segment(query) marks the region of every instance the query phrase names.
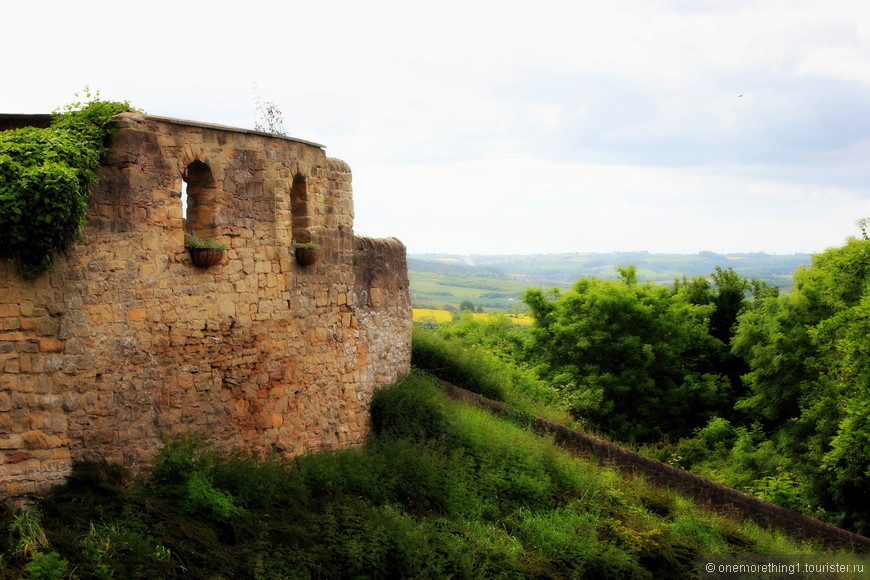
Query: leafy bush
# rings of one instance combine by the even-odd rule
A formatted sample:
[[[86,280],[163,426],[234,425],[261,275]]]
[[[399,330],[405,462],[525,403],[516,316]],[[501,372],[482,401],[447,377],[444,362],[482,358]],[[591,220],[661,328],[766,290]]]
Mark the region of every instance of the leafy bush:
[[[532,350],[546,378],[562,392],[575,416],[584,418],[603,431],[624,441],[652,441],[663,436],[687,436],[729,401],[730,385],[727,377],[717,373],[713,360],[725,347],[708,332],[708,319],[713,307],[689,303],[681,294],[659,286],[637,283],[635,270],[628,268],[619,282],[586,277],[576,282],[571,291],[550,298],[539,290],[527,290],[524,299],[529,305],[534,318]]]
[[[35,278],[51,267],[58,253],[65,253],[78,238],[84,224],[90,188],[97,182],[97,170],[106,148],[106,140],[114,129],[113,114],[132,110],[130,103],[102,101],[97,93],[90,102],[73,104],[63,113],[55,116],[50,127],[46,129],[29,127],[0,133],[0,256],[13,260],[24,277]]]
[[[201,513],[221,521],[240,514],[241,509],[236,503],[232,495],[216,487],[213,482],[215,475],[215,455],[208,445],[192,436],[167,443],[155,463],[154,474],[155,480],[163,485],[159,488],[160,492],[169,498],[180,501],[180,505],[190,513]]]
[[[70,564],[56,552],[42,552],[34,554],[32,560],[25,565],[24,570],[29,580],[61,580],[67,577],[67,571]]]
[[[501,359],[516,363],[524,362],[528,336],[528,328],[517,326],[507,315],[489,315],[485,317],[476,317],[469,313],[465,313],[457,320],[451,324],[438,325],[435,329],[437,335],[450,340],[457,340],[467,347],[481,348],[496,355]]]
[[[844,246],[813,256],[812,265],[795,273],[793,293],[765,300],[759,307],[740,316],[732,350],[747,360],[750,371],[744,376],[749,392],[737,405],[751,420],[759,423],[761,443],[749,457],[775,456],[778,470],[756,471],[754,489],[789,505],[810,504],[810,511],[824,513],[827,520],[864,534],[870,527],[870,462],[867,457],[870,399],[867,388],[870,372],[867,354],[870,342],[870,240],[849,238]]]

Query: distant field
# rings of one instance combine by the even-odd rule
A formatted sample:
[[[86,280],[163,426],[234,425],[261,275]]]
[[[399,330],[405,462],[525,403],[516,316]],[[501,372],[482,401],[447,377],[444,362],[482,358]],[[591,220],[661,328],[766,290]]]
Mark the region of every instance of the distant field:
[[[592,276],[612,280],[618,277],[618,267],[635,265],[639,280],[668,285],[683,277],[709,276],[717,268],[732,268],[743,277],[760,279],[770,285],[778,286],[784,291],[790,291],[793,274],[798,267],[810,264],[810,254],[780,255],[700,252],[696,254],[653,254],[646,252],[613,252],[615,253],[483,256],[479,255],[464,256],[441,254],[409,255],[408,262],[412,305],[417,309],[458,310],[463,302],[470,302],[475,310],[480,309],[487,313],[524,313],[527,309],[522,300],[523,292],[529,288],[568,288],[579,278]]]
[[[420,308],[444,310],[448,307],[458,310],[463,301],[468,301],[487,312],[511,312],[516,309],[525,310],[521,295],[528,287],[541,285],[530,284],[526,281],[509,278],[499,278],[480,276],[457,276],[444,273],[409,270],[411,299],[414,306]]]

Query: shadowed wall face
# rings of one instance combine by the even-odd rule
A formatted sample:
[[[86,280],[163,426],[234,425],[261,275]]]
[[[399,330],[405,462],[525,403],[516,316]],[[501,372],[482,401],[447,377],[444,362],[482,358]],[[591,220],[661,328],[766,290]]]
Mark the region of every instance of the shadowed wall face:
[[[31,282],[20,279],[9,264],[0,264],[0,494],[37,492],[63,479],[75,459],[93,455],[136,468],[152,458],[165,436],[196,431],[219,445],[295,453],[362,442],[368,430],[368,406],[373,389],[409,371],[411,315],[404,245],[395,240],[361,240],[354,236],[350,169],[343,161],[327,158],[321,146],[285,138],[137,114],[123,114],[92,199],[82,243],[49,274]],[[187,233],[218,240],[228,246],[219,264],[206,268],[195,267],[184,244]],[[322,248],[320,261],[307,267],[295,262],[293,242],[316,242]],[[182,209],[182,182],[186,182],[187,210]]]

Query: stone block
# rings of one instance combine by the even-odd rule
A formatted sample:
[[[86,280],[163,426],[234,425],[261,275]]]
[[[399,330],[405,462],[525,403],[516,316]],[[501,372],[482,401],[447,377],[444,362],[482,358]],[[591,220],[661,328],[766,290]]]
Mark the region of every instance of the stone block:
[[[54,338],[46,337],[41,337],[38,339],[39,351],[45,353],[60,353],[64,351],[65,347],[65,342]]]
[[[37,489],[36,481],[30,480],[22,481],[9,481],[5,489],[5,495],[12,497],[19,497],[36,493]]]
[[[50,316],[55,317],[61,316],[65,313],[66,309],[64,303],[61,301],[50,301],[45,304],[45,308],[47,312]]]
[[[21,302],[19,305],[20,315],[23,317],[39,317],[47,315],[47,311],[42,307],[36,306],[31,302]]]
[[[23,447],[23,440],[20,434],[12,434],[4,433],[0,435],[0,450],[17,450]]]
[[[49,317],[39,319],[37,324],[36,333],[39,336],[56,336],[60,329],[60,323],[57,319]]]
[[[32,453],[25,451],[14,451],[5,455],[5,464],[15,464],[29,459],[33,457]]]
[[[22,440],[24,449],[30,450],[45,449],[49,448],[49,444],[48,437],[40,431],[30,431],[22,434]]]
[[[234,300],[227,298],[220,298],[217,303],[217,310],[218,316],[222,318],[235,317],[236,315],[236,304]]]
[[[21,313],[21,309],[18,304],[0,304],[0,319],[8,317],[18,317]]]

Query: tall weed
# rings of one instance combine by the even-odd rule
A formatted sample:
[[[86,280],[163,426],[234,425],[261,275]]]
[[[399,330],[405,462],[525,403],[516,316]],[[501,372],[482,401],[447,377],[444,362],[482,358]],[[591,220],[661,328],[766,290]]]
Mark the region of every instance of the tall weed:
[[[26,558],[32,556],[37,553],[40,549],[49,545],[49,541],[43,528],[40,512],[34,509],[29,509],[17,513],[13,518],[9,527],[11,532],[16,537],[15,544],[15,551],[22,556]]]

